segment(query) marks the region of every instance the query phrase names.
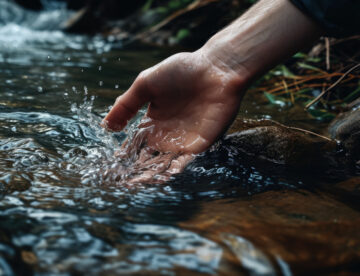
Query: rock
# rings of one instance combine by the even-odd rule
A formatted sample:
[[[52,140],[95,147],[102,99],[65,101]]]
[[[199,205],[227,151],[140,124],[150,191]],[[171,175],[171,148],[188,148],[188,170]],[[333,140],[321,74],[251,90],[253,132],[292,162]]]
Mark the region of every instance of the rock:
[[[98,18],[90,11],[89,7],[84,7],[78,11],[69,19],[63,23],[61,27],[65,31],[69,33],[79,33],[94,34],[97,32],[101,31],[102,27],[103,27],[104,21],[99,18]]]
[[[330,167],[334,162],[333,156],[336,155],[338,147],[336,141],[305,130],[286,126],[271,120],[253,120],[237,119],[230,129],[231,134],[224,139],[224,144],[229,145],[245,153],[261,159],[265,159],[276,163],[286,165],[295,169],[305,169],[318,170]]]
[[[256,267],[271,268],[271,264],[275,267],[286,268],[287,272],[277,274],[282,275],[327,275],[333,271],[340,272],[333,275],[357,275],[360,258],[360,234],[358,227],[360,220],[360,213],[346,204],[338,201],[320,190],[311,191],[301,190],[290,190],[270,191],[243,198],[203,201],[199,209],[189,220],[180,222],[181,227],[200,234],[204,237],[216,242],[225,244],[222,260],[222,264],[219,268],[218,274],[231,275],[228,270],[232,268],[234,272],[230,270],[235,276],[242,267],[250,272],[243,275],[251,275],[251,269],[246,265],[251,263]],[[240,248],[250,249],[244,252],[248,255],[239,254]],[[229,234],[231,234],[231,244],[229,240]],[[354,270],[354,274],[346,273]]]
[[[329,127],[329,132],[332,138],[340,141],[346,151],[347,155],[352,161],[356,162],[360,160],[360,108],[353,110],[343,113],[339,114],[332,122]]]
[[[101,32],[105,32],[109,30],[110,22],[113,20],[119,20],[130,15],[138,9],[144,4],[143,0],[130,1],[125,1],[107,0],[101,1],[94,0],[90,1],[86,1],[87,3],[71,18],[63,24],[63,30],[67,32],[74,33],[80,33],[93,34]]]

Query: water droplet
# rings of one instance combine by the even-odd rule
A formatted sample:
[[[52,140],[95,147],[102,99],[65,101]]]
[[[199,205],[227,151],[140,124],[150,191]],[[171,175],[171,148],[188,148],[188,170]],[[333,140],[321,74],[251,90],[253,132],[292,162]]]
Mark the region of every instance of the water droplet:
[[[66,59],[69,61],[71,61],[71,58],[69,57]]]
[[[119,87],[119,85],[117,83],[115,86],[115,89],[118,89]]]
[[[103,81],[99,81],[99,86],[103,86]]]
[[[40,85],[37,89],[39,93],[43,92],[43,89]]]
[[[48,55],[47,58],[48,59],[52,58]]]
[[[118,61],[121,61],[121,58],[119,56]]]
[[[98,69],[100,72],[102,70],[102,66],[99,66]]]

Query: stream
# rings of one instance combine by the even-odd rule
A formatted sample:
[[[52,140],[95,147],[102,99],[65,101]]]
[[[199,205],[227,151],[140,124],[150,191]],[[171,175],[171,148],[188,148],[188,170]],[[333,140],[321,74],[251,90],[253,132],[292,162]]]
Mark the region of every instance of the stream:
[[[58,27],[71,14],[60,6],[52,6],[40,13],[25,11],[8,1],[0,0],[0,275],[246,275],[298,275],[323,274],[360,273],[360,200],[359,178],[341,182],[330,181],[299,173],[288,173],[278,167],[254,162],[250,156],[234,154],[233,148],[223,148],[202,154],[180,174],[161,184],[135,183],[108,183],[101,173],[118,161],[114,155],[128,134],[136,130],[136,125],[144,110],[135,118],[126,132],[109,133],[100,127],[101,120],[108,112],[116,97],[126,90],[139,72],[170,55],[172,50],[145,48],[120,50],[103,38],[63,34]],[[299,127],[311,129],[324,129],[325,125],[284,107],[260,103],[255,96],[247,95],[239,115],[257,119],[270,118]]]

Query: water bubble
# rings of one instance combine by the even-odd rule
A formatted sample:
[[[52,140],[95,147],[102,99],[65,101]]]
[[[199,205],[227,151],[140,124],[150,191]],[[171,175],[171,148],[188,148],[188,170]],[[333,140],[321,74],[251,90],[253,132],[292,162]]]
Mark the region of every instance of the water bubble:
[[[103,86],[103,81],[99,81],[99,86]]]
[[[43,92],[43,89],[40,85],[37,89],[39,93]]]
[[[119,85],[117,83],[115,86],[115,89],[118,89],[119,87]]]
[[[69,61],[71,61],[71,58],[69,57],[66,59]]]

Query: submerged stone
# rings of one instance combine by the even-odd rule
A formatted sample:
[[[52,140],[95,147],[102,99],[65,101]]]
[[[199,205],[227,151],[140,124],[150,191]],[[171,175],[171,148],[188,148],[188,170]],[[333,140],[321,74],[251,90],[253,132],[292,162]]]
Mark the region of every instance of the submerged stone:
[[[339,140],[343,146],[349,158],[356,162],[360,160],[360,108],[352,110],[338,115],[329,126],[329,132],[332,138]]]
[[[309,131],[297,128],[286,126],[271,120],[259,120],[237,119],[229,130],[230,134],[224,138],[224,144],[231,146],[247,154],[276,163],[286,165],[295,169],[305,169],[316,170],[325,169],[341,163],[346,163],[341,159],[334,159],[338,151],[338,146],[336,141]]]

